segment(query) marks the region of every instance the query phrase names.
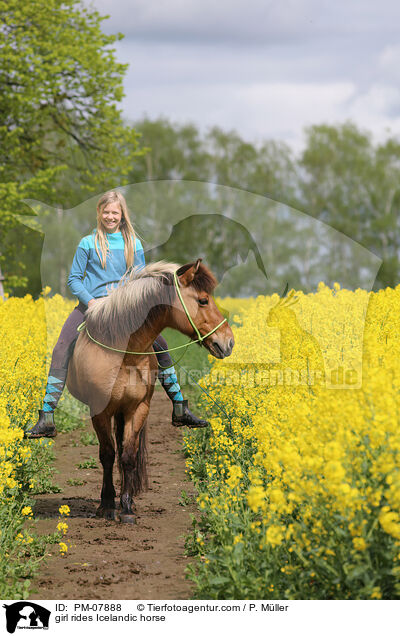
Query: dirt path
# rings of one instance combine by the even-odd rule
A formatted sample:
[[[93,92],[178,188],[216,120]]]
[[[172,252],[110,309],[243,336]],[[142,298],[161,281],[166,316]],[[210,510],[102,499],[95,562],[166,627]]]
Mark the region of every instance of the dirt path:
[[[57,458],[56,467],[59,472],[55,481],[62,487],[62,493],[38,496],[34,509],[39,533],[49,533],[54,531],[59,515],[58,510],[61,504],[67,504],[71,510],[68,525],[67,542],[70,546],[67,555],[63,557],[58,554],[58,545],[50,545],[48,551],[52,554],[33,585],[32,599],[191,599],[192,584],[185,579],[184,569],[188,562],[184,554],[184,535],[191,526],[190,512],[194,512],[194,505],[185,506],[179,505],[182,489],[192,496],[193,490],[191,482],[186,479],[182,452],[181,431],[172,427],[170,422],[171,405],[164,393],[157,391],[152,402],[148,423],[148,446],[149,490],[135,499],[137,510],[137,524],[130,526],[94,517],[99,502],[102,474],[102,469],[78,469],[76,464],[94,456],[98,464],[98,446],[82,446],[79,442],[84,429],[58,435],[55,445]],[[67,483],[69,479],[85,480],[84,486],[72,486]],[[119,479],[115,470],[116,488],[119,493]],[[85,430],[94,431],[89,420]]]

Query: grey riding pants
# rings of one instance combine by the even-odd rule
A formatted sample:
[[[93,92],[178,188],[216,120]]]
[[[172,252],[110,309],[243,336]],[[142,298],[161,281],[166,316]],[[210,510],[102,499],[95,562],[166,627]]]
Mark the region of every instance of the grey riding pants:
[[[63,326],[59,337],[53,351],[51,365],[51,369],[67,369],[69,360],[72,353],[75,342],[78,336],[77,328],[84,320],[84,316],[87,306],[80,302],[74,309],[68,317]],[[172,366],[173,362],[168,352],[164,350],[169,348],[166,341],[160,334],[156,339],[153,345],[159,365],[162,367]]]

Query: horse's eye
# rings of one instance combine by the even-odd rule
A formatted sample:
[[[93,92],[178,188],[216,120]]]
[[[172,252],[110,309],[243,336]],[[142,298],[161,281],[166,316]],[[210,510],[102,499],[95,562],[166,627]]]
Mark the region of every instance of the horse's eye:
[[[198,301],[201,306],[205,306],[208,305],[208,299],[206,298],[202,298],[198,300]]]

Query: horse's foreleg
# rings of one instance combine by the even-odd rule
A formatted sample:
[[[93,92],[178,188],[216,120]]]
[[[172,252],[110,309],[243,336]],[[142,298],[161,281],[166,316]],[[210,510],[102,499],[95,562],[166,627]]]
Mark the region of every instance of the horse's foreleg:
[[[132,507],[133,503],[133,496],[137,494],[147,485],[146,464],[145,423],[149,410],[149,406],[142,402],[130,418],[125,415],[125,422],[124,435],[120,460],[121,469],[123,474],[121,489],[121,506],[120,521],[126,523],[134,523],[135,519]]]
[[[116,516],[115,505],[115,491],[113,483],[113,468],[115,457],[115,450],[111,427],[111,417],[105,414],[101,414],[92,417],[92,421],[99,441],[99,455],[101,463],[103,467],[103,482],[101,494],[101,503],[96,513],[98,516],[102,516],[107,519],[114,520]]]

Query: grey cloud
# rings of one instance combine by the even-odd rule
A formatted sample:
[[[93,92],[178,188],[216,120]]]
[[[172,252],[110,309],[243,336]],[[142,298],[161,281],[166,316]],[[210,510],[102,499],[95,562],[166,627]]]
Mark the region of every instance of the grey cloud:
[[[392,0],[384,0],[378,4],[373,0],[361,2],[351,2],[340,0],[334,3],[323,0],[286,0],[281,3],[274,0],[196,0],[115,0],[111,5],[109,0],[93,0],[92,4],[102,14],[111,14],[110,19],[103,24],[109,32],[121,31],[127,36],[142,40],[167,41],[235,43],[267,45],[278,42],[298,42],[337,36],[353,38],[358,35],[377,35],[384,30],[387,34],[390,30],[396,39],[398,35],[397,28],[400,15],[400,7]]]
[[[191,121],[202,128],[215,124],[227,129],[235,128],[243,135],[280,138],[298,146],[302,127],[312,123],[341,121],[351,118],[361,125],[379,131],[391,124],[398,128],[398,85],[400,62],[400,48],[398,44],[398,25],[400,21],[400,5],[391,0],[338,1],[316,0],[247,0],[145,0],[92,0],[101,14],[111,13],[110,19],[102,23],[107,32],[121,31],[126,37],[116,44],[118,61],[130,64],[124,81],[126,97],[123,106],[125,116],[132,120],[146,113],[151,117],[162,115],[174,121]]]
[[[279,45],[271,46],[267,52],[261,47],[240,48],[229,46],[223,48],[211,45],[207,47],[193,45],[157,43],[151,46],[130,39],[121,41],[117,46],[120,61],[129,63],[136,78],[145,84],[156,80],[162,84],[173,82],[219,83],[232,81],[242,84],[257,81],[280,81],[341,80],[345,77],[357,80],[362,79],[367,69],[369,77],[377,55],[376,51],[367,50],[362,53],[349,47],[343,47],[338,51],[333,44],[300,46],[289,48]]]
[[[117,46],[125,61],[135,67],[135,72],[144,75],[154,71],[162,83],[166,77],[154,67],[158,64],[160,69],[166,70],[169,80],[169,69],[184,82],[191,77],[201,82],[204,75],[207,82],[230,80],[234,74],[239,82],[252,81],[257,74],[258,80],[309,81],[353,79],[364,90],[388,70],[383,68],[388,55],[381,60],[383,52],[397,46],[400,8],[393,0],[384,0],[378,6],[374,0],[366,0],[362,3],[339,0],[335,3],[318,0],[288,0],[284,2],[255,0],[222,0],[218,3],[213,0],[169,0],[116,0],[110,5],[109,0],[94,0],[94,6],[103,14],[110,10],[111,18],[102,25],[110,32],[122,31],[126,38]],[[138,58],[133,54],[137,50],[143,70],[138,69]],[[146,45],[145,64],[142,53]]]

